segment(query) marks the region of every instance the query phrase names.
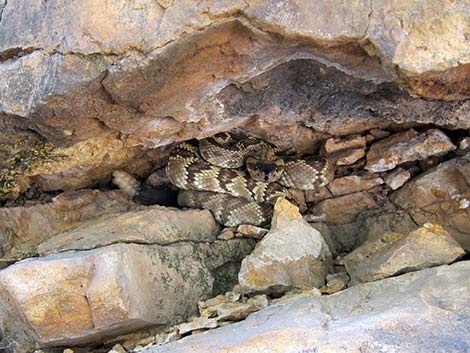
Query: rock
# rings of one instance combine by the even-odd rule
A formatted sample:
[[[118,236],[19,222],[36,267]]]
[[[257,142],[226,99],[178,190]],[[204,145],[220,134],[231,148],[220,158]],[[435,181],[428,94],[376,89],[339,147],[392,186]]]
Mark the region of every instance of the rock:
[[[328,154],[344,150],[355,149],[364,149],[366,145],[366,138],[363,136],[351,136],[344,138],[331,138],[326,141],[324,147],[325,152]]]
[[[129,243],[166,245],[180,241],[209,242],[215,240],[219,228],[209,210],[183,210],[157,206],[152,206],[135,211],[116,214],[106,215],[94,220],[84,223],[78,227],[60,234],[39,245],[38,250],[41,255],[68,250],[88,250],[116,243]]]
[[[175,327],[180,335],[183,335],[189,332],[195,331],[196,330],[214,328],[218,327],[217,320],[217,318],[214,318],[202,317],[200,318],[196,318],[193,320],[189,322],[180,324],[175,326]]]
[[[372,175],[352,175],[339,178],[335,179],[329,183],[327,187],[331,193],[335,196],[339,196],[353,193],[361,191],[365,191],[370,189],[378,185],[382,185],[384,181],[376,175],[370,174]]]
[[[353,164],[365,156],[365,149],[363,148],[355,148],[357,149],[344,150],[328,155],[328,158],[330,158],[336,161],[336,165],[340,166],[351,165]]]
[[[284,291],[292,287],[304,288],[323,285],[325,277],[331,263],[331,254],[325,241],[317,230],[313,228],[304,220],[296,207],[284,199],[279,199],[276,203],[270,231],[264,237],[257,245],[254,251],[243,260],[239,275],[239,283],[246,292],[267,291]]]
[[[112,351],[108,352],[109,353],[111,352],[116,353],[125,353],[127,352],[122,345],[118,344],[117,344],[112,347]]]
[[[313,203],[321,201],[332,197],[332,195],[326,186],[323,186],[316,190],[306,190],[305,192],[305,196],[306,202],[310,204]]]
[[[156,335],[155,340],[156,341],[155,344],[158,345],[164,345],[168,343],[173,342],[179,339],[180,337],[179,333],[175,330],[173,331],[167,332],[159,334]]]
[[[226,321],[237,321],[245,319],[249,315],[254,312],[258,311],[263,308],[268,306],[268,300],[266,295],[258,295],[249,299],[245,302],[240,303],[228,301],[226,300],[220,303],[210,306],[209,306],[201,311],[201,316],[208,318],[215,318],[218,323]]]
[[[51,203],[27,207],[0,208],[0,257],[17,257],[21,258],[28,254],[35,254],[39,244],[56,235],[95,217],[116,212],[123,212],[136,208],[136,204],[119,191],[80,190],[80,191],[63,193],[54,198]]]
[[[329,274],[326,277],[326,282],[327,282],[326,286],[320,288],[321,293],[332,294],[342,290],[346,288],[350,280],[349,275],[345,272],[341,272],[337,273]]]
[[[460,150],[468,151],[470,148],[470,137],[468,136],[463,138],[462,138],[459,142],[458,146]]]
[[[470,209],[465,206],[470,198],[470,160],[468,156],[454,159],[444,162],[435,168],[415,178],[407,183],[400,189],[391,196],[392,201],[411,215],[413,219],[417,224],[421,225],[429,221],[440,224],[467,250],[470,250]]]
[[[365,168],[373,172],[380,172],[390,170],[403,163],[408,161],[423,160],[434,155],[442,155],[457,148],[452,142],[442,131],[435,129],[428,130],[424,133],[417,133],[415,130],[411,129],[404,132],[397,133],[389,137],[374,143],[370,148],[367,154],[367,164]]]
[[[344,260],[347,271],[351,277],[353,283],[374,281],[406,272],[414,271],[429,267],[451,263],[465,254],[465,252],[443,227],[435,224],[427,223],[420,228],[406,235],[398,233],[388,233],[376,240],[370,240],[365,243],[346,256]]]
[[[381,139],[390,135],[391,133],[388,131],[380,129],[371,129],[368,133],[374,137],[374,139]]]
[[[251,241],[243,239],[236,239],[229,241],[195,244],[182,242],[171,246],[127,244],[116,244],[88,251],[71,251],[36,259],[21,261],[0,272],[0,285],[1,297],[9,299],[0,303],[1,323],[8,335],[26,347],[36,344],[40,347],[71,345],[99,342],[104,337],[157,325],[176,323],[196,313],[198,301],[213,294],[214,276],[224,264],[236,262],[252,250]],[[14,316],[24,318],[21,320],[10,320]]]
[[[411,174],[409,171],[399,167],[395,169],[391,172],[386,175],[384,179],[386,184],[393,190],[396,190],[402,186],[411,178]]]
[[[235,237],[235,229],[233,228],[225,228],[217,237],[217,239],[222,240],[227,240],[231,239]]]
[[[466,261],[447,266],[429,269],[371,283],[358,285],[331,296],[310,296],[300,295],[289,300],[271,306],[251,315],[245,321],[213,330],[202,335],[192,336],[162,347],[154,347],[147,349],[144,353],[197,353],[210,352],[214,353],[231,352],[235,353],[250,352],[351,352],[464,352],[470,344],[467,328],[470,324],[470,280],[468,274],[470,270],[470,262]]]
[[[237,233],[245,237],[253,238],[258,240],[263,238],[268,231],[268,230],[263,228],[251,225],[241,225],[237,227]]]
[[[312,210],[314,214],[326,214],[326,222],[330,224],[344,224],[353,222],[361,212],[379,207],[372,197],[365,191],[359,192],[334,198],[325,200],[314,206]]]

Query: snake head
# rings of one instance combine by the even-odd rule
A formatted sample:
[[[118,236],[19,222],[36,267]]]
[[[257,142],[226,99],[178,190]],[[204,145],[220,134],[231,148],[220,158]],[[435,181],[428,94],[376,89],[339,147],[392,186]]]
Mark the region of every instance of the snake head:
[[[284,162],[282,159],[278,158],[271,160],[261,160],[254,157],[247,157],[246,163],[247,169],[252,179],[259,181],[270,183],[278,180],[281,176],[284,170]]]

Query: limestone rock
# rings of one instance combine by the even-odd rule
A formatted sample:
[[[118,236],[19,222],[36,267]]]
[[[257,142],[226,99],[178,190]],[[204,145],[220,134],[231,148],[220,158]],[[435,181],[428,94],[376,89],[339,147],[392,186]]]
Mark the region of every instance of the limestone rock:
[[[403,163],[408,161],[423,160],[434,155],[442,155],[457,148],[452,142],[442,131],[435,129],[428,130],[424,133],[420,134],[411,129],[404,132],[397,133],[389,137],[374,143],[369,150],[367,154],[367,162],[366,169],[375,172],[380,172],[390,170]]]
[[[243,289],[249,292],[275,290],[283,290],[293,287],[303,288],[323,285],[324,281],[331,259],[331,254],[325,241],[319,232],[308,224],[302,217],[295,206],[284,199],[278,199],[274,209],[274,214],[270,231],[264,237],[257,245],[253,253],[243,260],[239,275],[239,282]]]
[[[211,318],[203,317],[201,318],[197,318],[189,322],[176,325],[177,332],[181,335],[183,335],[189,332],[202,329],[216,328],[218,326],[216,318]]]
[[[388,174],[384,177],[385,182],[392,190],[396,190],[402,186],[411,178],[411,174],[409,171],[399,167],[394,170]]]
[[[209,210],[182,210],[158,206],[151,206],[136,211],[106,215],[97,219],[84,223],[78,227],[60,234],[39,245],[38,250],[41,255],[68,250],[87,250],[116,243],[130,243],[166,245],[180,241],[206,242],[215,240],[219,228]]]
[[[343,150],[336,152],[327,156],[330,158],[336,161],[336,165],[341,166],[351,165],[353,164],[366,155],[365,150],[365,148],[354,148],[356,149]]]
[[[373,281],[406,272],[419,270],[428,267],[451,263],[466,253],[459,244],[451,237],[449,233],[440,226],[435,224],[427,223],[420,228],[406,235],[398,233],[390,233],[384,234],[381,238],[374,240],[370,240],[343,258],[347,270],[353,282],[366,282]]]
[[[266,295],[258,295],[249,299],[245,302],[234,302],[227,300],[221,302],[213,305],[207,306],[205,309],[201,310],[201,316],[207,318],[215,318],[218,323],[226,321],[238,321],[244,319],[249,315],[254,312],[258,311],[263,308],[268,306],[268,300]]]
[[[468,329],[470,322],[470,262],[466,261],[447,266],[443,266],[412,273],[371,283],[358,285],[331,296],[308,296],[302,295],[269,307],[251,315],[245,321],[213,330],[202,335],[192,336],[162,347],[152,347],[143,352],[148,353],[162,353],[283,352],[299,353],[308,351],[329,352],[446,352],[459,353],[464,352],[470,344]]]
[[[339,196],[353,193],[361,191],[365,191],[370,189],[376,186],[383,184],[384,180],[376,175],[370,174],[372,175],[352,175],[339,178],[335,179],[329,183],[327,187],[331,193],[335,196]]]
[[[35,254],[39,244],[56,235],[95,217],[116,212],[122,212],[138,207],[131,200],[122,193],[117,191],[82,190],[60,194],[49,203],[28,207],[0,208],[0,257],[22,257],[26,254]]]
[[[407,183],[399,190],[394,193],[391,198],[393,202],[410,214],[415,222],[421,225],[429,221],[441,224],[466,250],[470,250],[470,209],[467,205],[467,200],[470,200],[470,160],[468,156],[450,160],[441,164],[435,168],[415,178]]]
[[[326,141],[324,147],[326,153],[329,154],[340,151],[345,150],[361,148],[364,149],[366,145],[366,138],[363,136],[350,136],[352,137],[340,138],[331,138]]]
[[[125,244],[116,244],[89,251],[66,252],[42,258],[21,261],[0,272],[0,283],[1,297],[7,300],[0,302],[1,323],[7,334],[25,345],[37,345],[41,347],[99,342],[103,337],[163,324],[176,323],[196,313],[198,301],[213,294],[215,268],[218,272],[224,264],[240,261],[252,248],[248,240],[236,239],[229,241],[199,244],[183,243],[170,246]],[[10,317],[21,317],[23,320],[11,320]]]
[[[342,290],[346,288],[350,280],[349,275],[345,272],[337,272],[339,273],[328,274],[326,277],[326,286],[319,288],[322,293],[332,294]]]
[[[353,222],[360,213],[366,210],[377,208],[379,207],[373,198],[365,191],[355,193],[351,194],[325,200],[321,202],[313,207],[313,213],[318,215],[322,214],[326,214],[326,221],[331,224],[344,224]]]
[[[268,230],[263,228],[246,224],[248,225],[241,225],[237,227],[237,233],[238,233],[242,236],[256,239],[258,240],[263,238],[268,231]]]

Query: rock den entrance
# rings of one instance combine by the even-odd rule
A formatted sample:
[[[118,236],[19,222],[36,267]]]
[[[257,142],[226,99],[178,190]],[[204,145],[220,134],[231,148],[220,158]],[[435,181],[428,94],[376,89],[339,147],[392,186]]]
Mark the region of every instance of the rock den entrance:
[[[172,1],[160,5],[145,5],[147,16],[159,18],[159,29],[147,33],[149,21],[138,34],[116,25],[116,36],[107,37],[89,22],[79,29],[61,24],[62,7],[38,7],[38,13],[54,22],[67,40],[61,41],[40,25],[38,37],[0,37],[0,78],[9,84],[0,86],[0,263],[0,325],[1,351],[26,352],[54,347],[120,352],[148,346],[146,352],[186,352],[192,344],[205,353],[212,338],[215,351],[239,344],[231,339],[242,332],[247,341],[259,331],[269,336],[294,324],[280,318],[292,312],[304,333],[319,329],[307,319],[315,312],[319,320],[352,320],[360,325],[370,318],[360,304],[369,299],[375,316],[384,317],[385,326],[370,323],[378,336],[372,343],[360,335],[357,342],[342,342],[351,349],[369,347],[373,353],[386,342],[402,338],[386,325],[414,325],[413,317],[385,319],[395,309],[384,302],[396,300],[404,311],[420,310],[431,318],[436,307],[456,305],[469,324],[468,297],[433,298],[431,286],[470,294],[469,265],[466,254],[470,249],[470,140],[469,65],[452,57],[437,63],[417,44],[427,40],[412,18],[402,13],[401,31],[382,18],[383,13],[372,4],[357,9],[358,17],[349,17],[339,10],[340,24],[307,17],[310,10],[301,6],[295,12],[285,3],[286,18],[267,4],[195,7],[184,24],[171,17]],[[225,131],[266,140],[291,154],[321,156],[335,162],[335,178],[327,185],[314,190],[291,190],[289,199],[276,201],[272,223],[264,228],[248,225],[222,227],[207,210],[141,205],[112,183],[113,171],[124,171],[151,189],[173,190],[164,171],[173,147],[184,141],[200,140]],[[440,321],[428,320],[432,331],[444,325],[454,337],[467,341],[450,314]],[[18,19],[9,4],[0,2],[0,24],[14,31]],[[209,337],[196,333],[238,321],[259,310],[245,321],[213,331]],[[308,340],[293,344],[292,352],[319,346]],[[342,323],[327,333],[342,338],[347,325]],[[408,23],[407,33],[416,45],[408,48],[401,35]],[[263,326],[269,316],[279,317],[273,328]],[[339,338],[324,344],[330,350],[343,341]],[[195,336],[164,347],[158,346],[189,335]],[[407,294],[400,299],[393,290],[399,285]],[[447,337],[435,344],[445,346]],[[387,331],[392,338],[379,336]]]

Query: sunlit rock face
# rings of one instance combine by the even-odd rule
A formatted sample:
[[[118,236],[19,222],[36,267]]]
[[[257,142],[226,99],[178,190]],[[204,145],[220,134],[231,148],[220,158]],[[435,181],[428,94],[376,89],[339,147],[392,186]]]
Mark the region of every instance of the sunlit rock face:
[[[216,2],[160,1],[145,0],[136,4],[115,0],[101,4],[94,1],[74,2],[64,0],[49,2],[0,2],[0,117],[4,129],[0,132],[0,143],[5,144],[0,156],[2,198],[15,197],[33,182],[51,190],[80,188],[108,180],[111,170],[125,166],[145,175],[151,164],[159,160],[161,150],[148,154],[152,150],[176,141],[205,136],[237,127],[302,152],[311,152],[317,142],[331,135],[342,135],[395,124],[433,123],[450,127],[468,128],[469,103],[458,99],[469,98],[470,54],[467,43],[469,9],[464,0],[442,5],[439,1],[418,2],[410,1],[349,2],[251,1]],[[19,152],[19,162],[8,161],[7,155]],[[28,154],[33,148],[41,153]]]

